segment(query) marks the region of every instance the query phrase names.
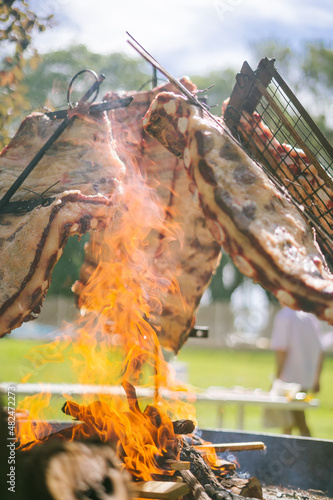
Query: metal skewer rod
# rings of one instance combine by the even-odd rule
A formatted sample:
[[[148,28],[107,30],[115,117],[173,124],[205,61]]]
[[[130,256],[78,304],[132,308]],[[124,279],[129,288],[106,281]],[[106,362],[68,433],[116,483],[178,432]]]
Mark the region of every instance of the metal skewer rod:
[[[194,95],[180,82],[175,78],[140,44],[130,33],[126,31],[126,34],[134,41],[128,40],[128,42],[138,53],[158,70],[172,83],[195,105],[201,108],[231,139],[236,143],[235,139],[229,130],[219,121],[216,118],[213,114],[208,111],[208,106],[206,106]]]
[[[99,112],[106,111],[128,106],[132,102],[133,98],[132,96],[128,96],[128,97],[117,99],[110,101],[103,101],[99,103],[95,104],[91,104],[88,112],[89,116]],[[64,110],[54,111],[45,113],[48,118],[55,119],[63,119],[67,116],[68,112],[65,108]]]
[[[144,48],[130,33],[126,31],[126,34],[134,41],[128,40],[129,44],[144,58],[172,82],[173,84],[195,104],[201,107],[206,110],[206,109],[198,99],[181,83],[170,74],[152,55],[148,52]]]
[[[67,127],[70,124],[75,120],[75,115],[70,118],[66,117],[56,130],[46,142],[27,166],[19,176],[14,182],[5,194],[0,201],[0,212],[5,207],[12,197],[22,184],[43,157],[46,152]]]

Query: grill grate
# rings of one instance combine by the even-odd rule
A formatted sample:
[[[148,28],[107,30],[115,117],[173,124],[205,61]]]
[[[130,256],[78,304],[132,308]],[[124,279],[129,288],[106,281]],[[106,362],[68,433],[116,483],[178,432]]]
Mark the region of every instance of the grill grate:
[[[266,58],[261,60],[254,72],[246,61],[243,65],[241,71],[236,77],[236,83],[224,113],[224,119],[231,132],[241,143],[245,150],[259,162],[276,185],[287,194],[302,211],[316,231],[318,241],[328,261],[333,264],[333,148],[275,68],[274,61]]]

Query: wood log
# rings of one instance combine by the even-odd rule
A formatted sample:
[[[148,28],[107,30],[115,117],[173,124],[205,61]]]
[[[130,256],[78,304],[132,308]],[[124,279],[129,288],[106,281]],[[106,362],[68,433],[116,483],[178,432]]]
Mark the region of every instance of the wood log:
[[[200,445],[196,445],[195,448],[199,451],[203,451],[203,452],[207,450],[214,449],[216,453],[228,451],[234,451],[257,450],[265,450],[266,448],[265,443],[257,441],[259,442],[251,442],[229,443],[214,444]]]
[[[91,438],[96,438],[95,434],[91,432],[90,435],[86,423],[81,423],[79,424],[75,424],[55,432],[49,434],[43,437],[38,440],[38,444],[41,443],[61,441],[67,441],[75,439],[80,439],[82,440],[87,439],[87,434]],[[20,451],[27,450],[36,443],[33,441],[28,443],[27,443],[20,448]]]
[[[195,427],[195,425],[193,421],[188,419],[181,419],[183,420],[178,420],[173,422],[173,427],[175,434],[179,435],[180,434],[190,434],[194,431]]]
[[[107,444],[87,442],[72,442],[51,442],[40,444],[29,451],[17,453],[17,465],[16,469],[17,487],[20,494],[16,497],[20,500],[76,500],[80,498],[123,500],[130,500],[130,477],[126,471],[121,471],[119,462],[112,448]]]
[[[175,500],[181,498],[186,495],[190,492],[190,488],[186,483],[158,481],[146,481],[144,482],[137,482],[133,484],[133,493],[132,495],[136,498],[144,498],[162,500]]]
[[[216,467],[217,467],[224,470],[229,472],[234,471],[236,470],[236,466],[235,463],[225,459],[217,459],[216,462]]]
[[[258,493],[260,485],[255,488],[254,484],[258,480],[247,481],[234,479],[232,483],[225,483],[226,487],[218,480],[213,472],[204,460],[201,455],[206,450],[212,446],[204,445],[198,446],[199,451],[182,440],[181,460],[176,459],[175,450],[170,450],[169,454],[161,459],[161,469],[165,466],[170,469],[177,470],[179,475],[183,478],[190,487],[192,496],[197,500],[206,500],[210,498],[213,500],[223,500],[221,499],[237,500],[241,498],[239,494],[244,495],[249,493],[249,497],[262,498]],[[42,441],[53,443],[64,441],[72,438],[74,433],[77,437],[90,435],[94,432],[91,423],[92,413],[88,407],[71,403],[70,405],[66,403],[63,408],[64,412],[71,415],[75,418],[87,418],[87,421],[80,424],[74,425],[45,437]],[[152,423],[157,429],[161,425],[162,421],[159,411],[156,407],[148,405],[143,413],[140,410],[133,385],[127,384],[125,389],[129,402],[130,412],[139,412]],[[189,420],[180,420],[173,423],[174,430],[178,431],[182,430],[192,431],[193,426],[193,422]],[[230,462],[219,460],[219,465],[225,470],[235,469],[235,465]],[[233,448],[229,443],[228,443],[224,445],[217,445],[217,450]],[[242,443],[242,449],[247,448],[246,444]],[[66,442],[61,445],[66,447]]]
[[[181,476],[188,486],[189,486],[192,497],[193,496],[194,500],[210,500],[210,498],[202,485],[198,480],[193,474],[192,472],[188,470],[183,470],[185,471],[180,471]]]
[[[190,468],[190,462],[180,461],[181,460],[166,459],[164,462],[170,469],[176,471],[185,470],[189,470]]]
[[[156,428],[159,428],[162,422],[162,417],[158,409],[152,405],[148,405],[142,413],[138,403],[135,388],[129,383],[125,381],[122,384],[126,394],[130,411],[137,413],[140,413],[149,419]],[[61,410],[66,414],[72,416],[73,418],[87,422],[87,419],[91,420],[91,413],[89,410],[91,405],[86,406],[77,404],[78,403],[66,401]],[[190,434],[195,430],[195,425],[193,421],[188,419],[183,419],[172,422],[174,433],[178,435],[181,434]],[[92,404],[98,405],[98,401],[97,401]],[[108,416],[112,416],[108,411]]]
[[[96,432],[91,424],[93,419],[92,407],[98,405],[98,401],[93,402],[92,404],[87,406],[78,404],[74,402],[66,401],[62,407],[62,411],[67,415],[71,416],[76,420],[81,420],[82,422],[68,427],[52,433],[40,439],[41,442],[54,441],[62,441],[76,439],[85,440],[91,438],[98,439]],[[139,409],[138,404],[133,386],[129,384],[126,387],[126,393],[130,400],[129,404],[132,410],[139,412],[150,420],[154,427],[159,428],[162,422],[162,419],[158,409],[151,405],[148,405],[143,413]],[[173,427],[175,434],[187,434],[193,432],[194,428],[193,421],[184,419],[172,422]],[[22,450],[30,448],[34,443],[30,442],[22,447]],[[109,418],[112,418],[110,411],[105,415]],[[116,441],[116,435],[114,440]]]

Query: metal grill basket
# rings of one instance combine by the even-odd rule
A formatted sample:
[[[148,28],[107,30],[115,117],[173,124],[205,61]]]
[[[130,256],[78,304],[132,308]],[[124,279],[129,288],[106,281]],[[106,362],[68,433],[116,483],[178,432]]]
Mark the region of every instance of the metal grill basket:
[[[261,60],[254,72],[246,61],[243,65],[241,71],[236,77],[236,83],[224,113],[224,119],[231,132],[240,142],[246,151],[258,161],[276,185],[287,194],[301,210],[316,231],[318,241],[328,261],[333,263],[333,148],[275,68],[274,61],[266,58]]]

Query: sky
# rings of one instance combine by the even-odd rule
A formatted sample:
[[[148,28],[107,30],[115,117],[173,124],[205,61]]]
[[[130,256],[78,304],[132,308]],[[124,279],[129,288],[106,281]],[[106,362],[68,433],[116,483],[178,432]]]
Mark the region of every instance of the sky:
[[[124,52],[136,57],[136,52],[127,43],[126,30],[139,41],[164,67],[176,77],[188,74],[203,74],[211,70],[229,67],[239,70],[245,59],[255,66],[258,61],[252,61],[253,53],[250,46],[261,40],[277,39],[297,50],[305,43],[311,41],[322,41],[329,46],[333,46],[333,5],[332,0],[164,0],[29,0],[30,7],[40,14],[54,14],[56,25],[34,39],[35,46],[42,52],[65,48],[74,43],[84,43],[89,49],[98,53]]]

